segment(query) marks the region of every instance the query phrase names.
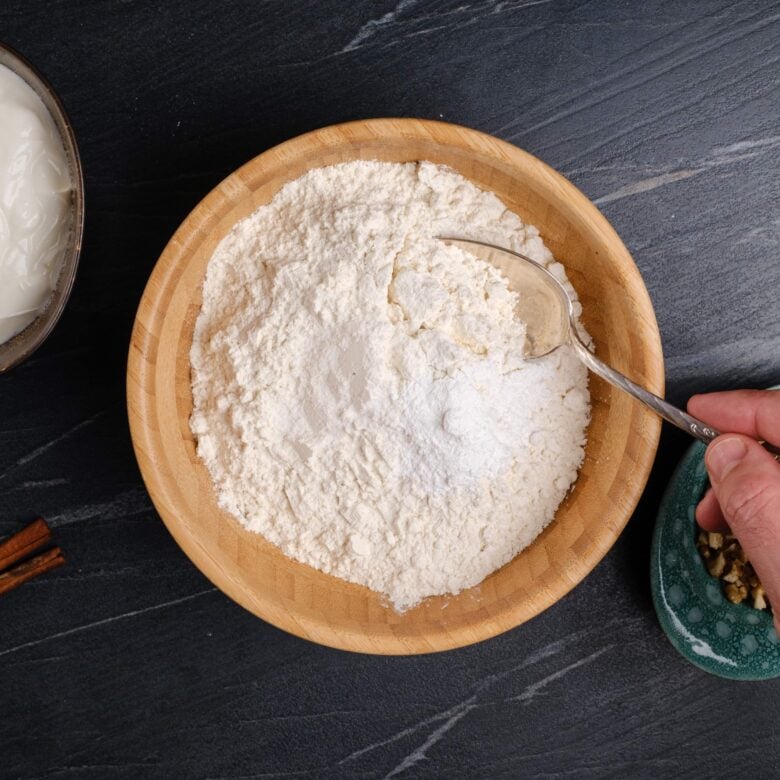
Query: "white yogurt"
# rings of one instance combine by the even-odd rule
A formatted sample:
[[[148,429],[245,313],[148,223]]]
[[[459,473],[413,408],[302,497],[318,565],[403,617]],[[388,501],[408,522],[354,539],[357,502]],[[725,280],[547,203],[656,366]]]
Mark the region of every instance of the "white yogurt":
[[[0,343],[7,341],[31,323],[47,303],[61,271],[70,226],[72,185],[64,146],[54,121],[35,91],[22,79],[6,67],[0,65]]]

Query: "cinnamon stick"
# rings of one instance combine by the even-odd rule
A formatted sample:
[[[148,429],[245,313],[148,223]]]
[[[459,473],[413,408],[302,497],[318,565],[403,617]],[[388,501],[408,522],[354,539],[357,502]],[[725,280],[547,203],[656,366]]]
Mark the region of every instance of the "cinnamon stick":
[[[19,532],[0,543],[0,572],[20,560],[28,556],[49,542],[52,537],[51,531],[44,519],[38,518]]]
[[[60,547],[54,547],[7,571],[0,573],[0,595],[5,593],[32,579],[65,563]]]

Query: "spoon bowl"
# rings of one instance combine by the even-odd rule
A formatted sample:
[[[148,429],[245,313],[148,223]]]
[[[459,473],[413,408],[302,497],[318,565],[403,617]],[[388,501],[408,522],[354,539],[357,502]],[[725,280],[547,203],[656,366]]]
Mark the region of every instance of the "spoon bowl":
[[[495,266],[508,278],[513,278],[513,286],[518,295],[515,312],[519,320],[526,324],[526,339],[523,352],[527,360],[542,357],[571,341],[574,319],[572,301],[564,288],[552,274],[541,264],[524,255],[483,242],[452,237],[440,237],[444,243],[456,246]]]

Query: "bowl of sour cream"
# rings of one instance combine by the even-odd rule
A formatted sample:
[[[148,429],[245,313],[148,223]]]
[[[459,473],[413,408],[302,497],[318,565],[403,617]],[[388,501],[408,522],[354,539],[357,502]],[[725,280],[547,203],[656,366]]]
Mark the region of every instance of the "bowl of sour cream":
[[[84,217],[83,176],[74,132],[61,103],[53,89],[31,64],[11,48],[0,42],[0,373],[20,363],[40,346],[55,326],[68,300],[76,274],[81,247]]]

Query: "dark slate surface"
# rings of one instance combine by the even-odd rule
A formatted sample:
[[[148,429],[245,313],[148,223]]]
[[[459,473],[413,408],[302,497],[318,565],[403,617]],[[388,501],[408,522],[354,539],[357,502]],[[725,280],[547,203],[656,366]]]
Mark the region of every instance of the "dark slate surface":
[[[635,256],[654,302],[666,349],[669,397],[679,402],[700,390],[780,382],[780,338],[778,14],[775,2],[480,0],[376,2],[85,2],[5,0],[0,5],[0,37],[30,57],[60,90],[79,137],[87,181],[87,230],[81,270],[72,300],[55,334],[33,359],[0,380],[0,535],[40,513],[50,519],[70,564],[0,600],[0,774],[9,777],[581,777],[732,776],[769,777],[780,773],[779,683],[731,683],[710,677],[683,662],[659,631],[652,609],[646,572],[651,528],[660,493],[687,440],[667,429],[646,495],[623,537],[590,577],[561,602],[527,625],[473,648],[420,658],[374,658],[325,649],[288,636],[248,614],[212,588],[173,543],[147,497],[131,451],[124,404],[124,366],[132,319],[147,276],[167,239],[196,202],[235,167],[275,143],[316,127],[353,118],[394,115],[440,118],[478,128],[520,145],[565,173],[604,210]]]

